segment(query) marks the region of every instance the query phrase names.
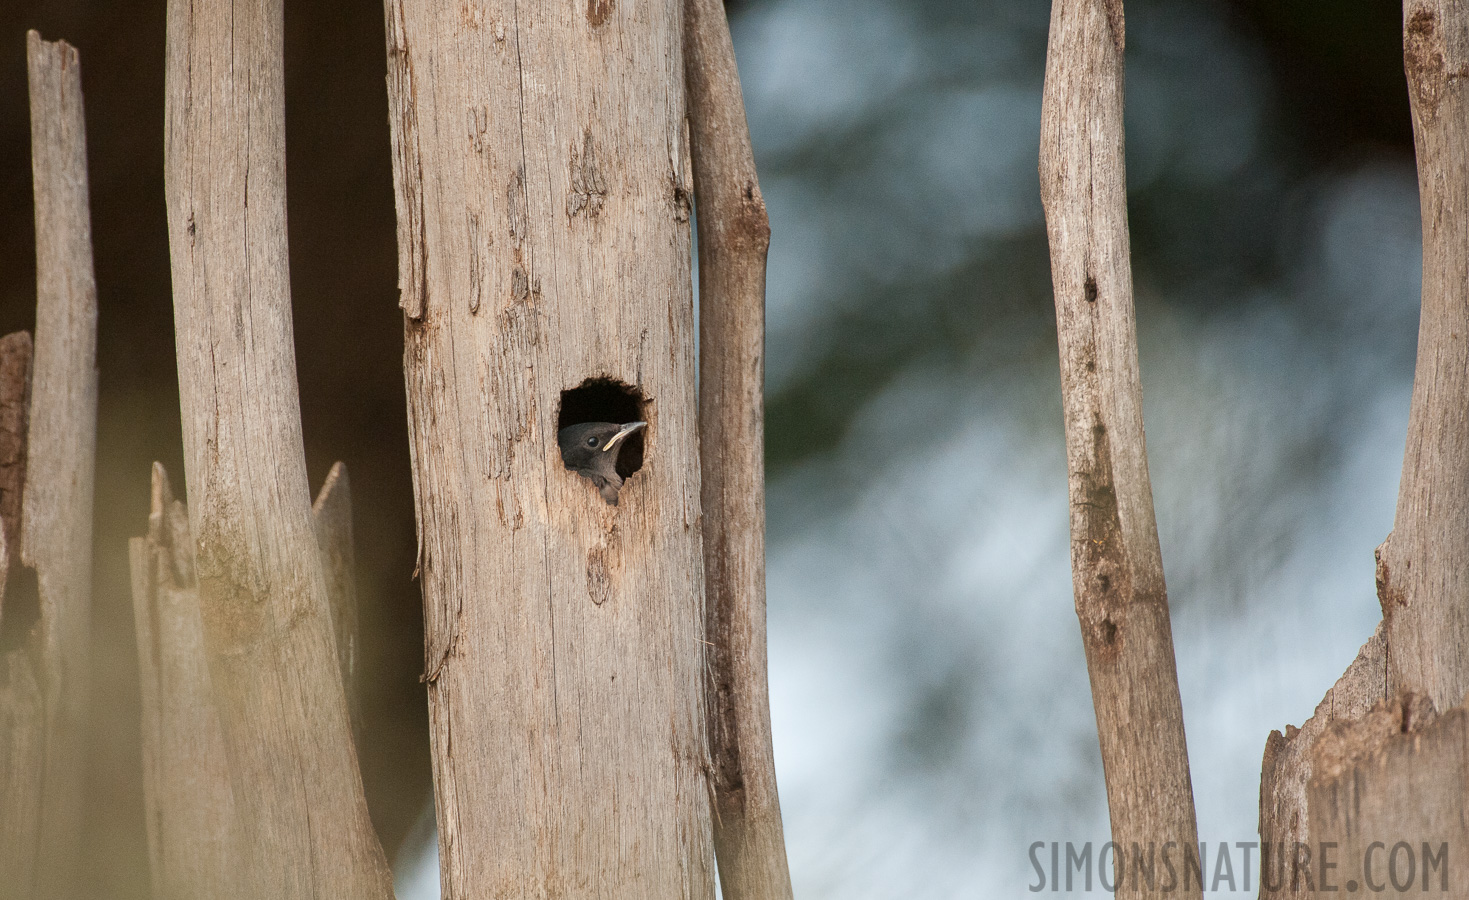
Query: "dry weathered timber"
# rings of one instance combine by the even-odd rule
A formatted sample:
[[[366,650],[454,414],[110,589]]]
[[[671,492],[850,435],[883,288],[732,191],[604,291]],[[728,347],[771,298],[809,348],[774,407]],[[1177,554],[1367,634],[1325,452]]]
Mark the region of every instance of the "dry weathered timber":
[[[184,504],[174,499],[164,467],[154,463],[147,537],[130,540],[130,556],[142,706],[141,728],[145,805],[153,895],[160,900],[227,896],[234,864],[234,801],[223,735],[209,674],[194,566],[194,548]]]
[[[0,895],[46,900],[71,896],[78,857],[84,776],[91,596],[91,541],[97,385],[95,362],[97,304],[92,261],[84,115],[78,53],[63,42],[45,42],[33,30],[27,36],[37,257],[37,311],[18,536],[11,522],[5,528],[8,550],[5,614],[21,618],[8,624],[18,643],[0,663],[0,835]]]
[[[503,0],[446,8],[431,0],[387,0],[385,7],[408,398],[426,622],[426,664],[444,892],[455,899],[508,896],[709,898],[712,894],[711,810],[703,703],[703,594],[681,0],[516,4]],[[641,392],[647,429],[642,467],[623,484],[617,506],[604,502],[591,482],[565,469],[556,443],[561,392],[596,377],[615,379]]]
[[[1349,722],[1365,715],[1387,696],[1387,647],[1381,623],[1351,665],[1327,693],[1310,718],[1299,729],[1288,725],[1285,734],[1273,730],[1267,741],[1262,767],[1259,828],[1263,848],[1260,860],[1259,896],[1264,900],[1307,900],[1314,896],[1311,886],[1303,879],[1289,877],[1296,845],[1313,845],[1307,787],[1311,778],[1314,749],[1322,734],[1335,723]]]
[[[1121,0],[1054,0],[1042,109],[1040,179],[1047,223],[1058,326],[1069,483],[1074,591],[1094,700],[1114,840],[1122,846],[1175,841],[1184,846],[1196,844],[1196,824],[1164,578],[1146,459],[1130,267],[1123,145],[1123,13]],[[1118,896],[1148,896],[1147,885],[1122,880]],[[1181,896],[1201,896],[1197,885]]]
[[[1404,464],[1393,531],[1377,552],[1377,587],[1384,618],[1377,632],[1323,703],[1333,705],[1329,718],[1345,722],[1364,716],[1375,700],[1399,702],[1411,694],[1426,698],[1436,710],[1460,705],[1469,686],[1469,450],[1469,280],[1469,158],[1462,150],[1469,138],[1469,96],[1461,74],[1469,64],[1469,10],[1462,3],[1434,0],[1408,0],[1404,4],[1404,51],[1417,155],[1423,227],[1423,282],[1418,355]],[[1299,843],[1315,846],[1328,837],[1313,830],[1327,811],[1307,807],[1306,783],[1314,778],[1312,761],[1324,721],[1321,708],[1301,730],[1283,739],[1274,732],[1267,744],[1261,782],[1261,842],[1277,846]],[[1299,879],[1281,878],[1276,885],[1262,880],[1261,898],[1303,898],[1313,894]],[[1391,778],[1437,778],[1443,773],[1392,772]],[[1362,818],[1371,828],[1391,823]],[[1416,757],[1388,756],[1406,765]]]
[[[165,174],[189,513],[205,645],[234,791],[239,853],[230,892],[249,898],[370,898],[391,896],[391,877],[366,809],[332,630],[327,584],[312,518],[301,434],[292,335],[287,255],[281,0],[227,0],[204,4],[169,0],[167,25]]]
[[[700,387],[699,412],[706,591],[705,633],[709,658],[706,704],[715,795],[714,835],[723,894],[732,900],[770,900],[792,896],[775,775],[768,692],[764,549],[764,302],[766,257],[771,231],[758,183],[728,22],[721,0],[686,0],[684,42],[700,266]]]
[[[1469,823],[1464,812],[1469,790],[1469,713],[1461,706],[1437,717],[1427,696],[1404,691],[1380,702],[1362,719],[1333,723],[1316,743],[1309,792],[1311,842],[1309,867],[1292,864],[1277,876],[1283,882],[1307,883],[1316,890],[1299,895],[1323,898],[1354,895],[1469,897],[1469,866],[1464,865],[1463,848],[1469,845]]]
[[[356,744],[360,750],[361,728],[360,698],[357,687],[358,657],[358,611],[356,590],[350,479],[345,464],[339,461],[332,466],[312,506],[313,519],[327,580],[329,604],[339,668],[347,699]]]
[[[194,565],[194,546],[184,504],[174,499],[166,471],[155,462],[147,536],[129,542],[143,712],[142,733],[145,801],[153,892],[160,900],[226,896],[235,864],[235,805],[224,740],[209,673]],[[345,466],[335,464],[312,509],[332,592],[334,623],[348,618],[355,625],[352,589],[350,502]],[[348,684],[356,630],[339,635],[338,647],[344,680]]]
[[[1469,65],[1469,6],[1453,0],[1408,0],[1404,4],[1404,47],[1419,177],[1423,234],[1423,275],[1419,341],[1405,458],[1393,531],[1378,551],[1378,591],[1385,618],[1392,691],[1425,693],[1439,710],[1459,706],[1469,689],[1469,339],[1469,153],[1469,86],[1461,75]]]

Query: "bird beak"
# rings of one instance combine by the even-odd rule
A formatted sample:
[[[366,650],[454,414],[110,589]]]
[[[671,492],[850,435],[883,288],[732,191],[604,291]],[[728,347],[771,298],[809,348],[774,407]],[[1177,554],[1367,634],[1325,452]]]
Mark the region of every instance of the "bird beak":
[[[606,444],[602,449],[604,453],[610,451],[615,448],[626,438],[632,434],[646,427],[648,423],[643,421],[636,421],[625,424],[621,428]]]

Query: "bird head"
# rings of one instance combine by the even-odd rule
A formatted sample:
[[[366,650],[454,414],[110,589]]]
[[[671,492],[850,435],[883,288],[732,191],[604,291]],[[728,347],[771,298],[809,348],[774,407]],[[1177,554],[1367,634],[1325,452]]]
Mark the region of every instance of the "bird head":
[[[558,442],[564,463],[568,468],[592,480],[601,490],[604,498],[615,505],[617,488],[621,487],[622,479],[616,471],[617,461],[628,437],[648,426],[646,422],[637,421],[624,424],[601,422],[580,423],[561,429],[558,434]]]

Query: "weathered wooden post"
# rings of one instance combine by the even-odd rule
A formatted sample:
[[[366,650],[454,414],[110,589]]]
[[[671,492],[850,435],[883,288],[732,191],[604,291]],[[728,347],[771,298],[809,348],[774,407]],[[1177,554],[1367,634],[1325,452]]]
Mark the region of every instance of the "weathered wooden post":
[[[1341,864],[1337,888],[1351,880],[1371,891],[1384,884],[1388,856],[1380,856],[1375,874],[1364,858],[1373,841],[1410,842],[1417,865],[1441,844],[1460,849],[1469,838],[1462,814],[1469,777],[1464,701],[1469,685],[1469,342],[1469,153],[1469,87],[1461,76],[1469,62],[1469,7],[1456,0],[1404,0],[1403,45],[1417,160],[1423,232],[1422,313],[1404,464],[1392,533],[1377,551],[1377,587],[1384,620],[1303,727],[1270,734],[1262,768],[1260,828],[1261,840],[1280,848],[1302,844],[1319,854],[1323,842],[1338,845]],[[1274,878],[1262,881],[1261,898],[1307,898],[1322,890],[1320,864],[1303,866],[1287,850],[1274,862]],[[1469,890],[1469,878],[1457,857],[1443,869],[1445,887],[1456,897]]]
[[[1132,289],[1123,146],[1123,74],[1124,24],[1122,0],[1054,0],[1052,11],[1042,112],[1040,170],[1056,303],[1067,452],[1074,592],[1095,707],[1112,830],[1122,861],[1134,843],[1144,848],[1174,841],[1197,874],[1197,830],[1164,576],[1147,465]],[[1116,894],[1127,897],[1154,896],[1156,889],[1135,877],[1136,870],[1120,863]],[[1184,879],[1179,896],[1201,897],[1201,878]]]
[[[227,895],[249,898],[390,897],[392,878],[367,813],[331,618],[330,577],[312,516],[300,423],[291,317],[287,249],[281,0],[226,0],[204,4],[170,0],[168,7],[165,174],[193,574],[207,663],[235,805]]]
[[[427,666],[443,879],[446,897],[493,897],[513,893],[640,898],[712,896],[710,782],[704,716],[703,572],[690,266],[690,181],[680,0],[633,4],[609,0],[528,6],[493,1],[445,9],[428,0],[388,0],[386,7],[406,366],[427,632]],[[562,465],[557,430],[580,421],[650,422],[616,506]]]
[[[97,383],[95,360],[97,309],[92,257],[85,132],[79,61],[76,50],[63,42],[45,42],[32,30],[27,37],[37,252],[37,310],[34,349],[28,336],[15,333],[0,342],[0,609],[0,745],[0,897],[48,900],[72,896],[82,818],[88,697],[91,602],[92,519]]]

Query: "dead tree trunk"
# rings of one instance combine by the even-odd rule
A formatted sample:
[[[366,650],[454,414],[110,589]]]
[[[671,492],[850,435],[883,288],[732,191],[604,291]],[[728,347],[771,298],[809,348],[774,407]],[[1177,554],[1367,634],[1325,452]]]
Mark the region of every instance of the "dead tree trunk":
[[[254,898],[391,897],[391,875],[367,814],[332,630],[327,580],[312,519],[301,434],[292,335],[287,254],[281,2],[277,0],[227,0],[203,4],[172,0],[168,4],[166,186],[189,513],[205,651],[233,788],[237,855],[229,887],[231,895]]]
[[[1434,791],[1456,789],[1451,802],[1462,811],[1463,785],[1469,782],[1464,753],[1462,707],[1469,684],[1469,407],[1469,156],[1469,91],[1460,75],[1469,65],[1469,7],[1450,0],[1405,0],[1404,51],[1416,146],[1423,230],[1423,281],[1418,354],[1403,471],[1393,532],[1378,550],[1377,585],[1384,622],[1303,729],[1270,734],[1261,778],[1261,841],[1273,845],[1339,843],[1355,877],[1364,876],[1360,851],[1383,834],[1414,841],[1442,834],[1461,847],[1465,832],[1440,829]],[[1407,732],[1443,710],[1452,710],[1437,724],[1427,747],[1416,749],[1381,739],[1370,723],[1394,714]],[[1261,898],[1305,898],[1313,895],[1309,878],[1292,871],[1293,860],[1283,860],[1277,888],[1262,880]],[[1415,724],[1402,718],[1411,709],[1422,709]]]
[[[1402,478],[1393,530],[1378,552],[1378,588],[1386,625],[1392,691],[1424,693],[1440,711],[1461,704],[1469,688],[1469,276],[1469,152],[1469,89],[1461,75],[1469,65],[1469,7],[1454,0],[1410,0],[1404,3],[1404,48],[1418,167],[1423,229],[1423,280],[1418,355]]]
[[[91,543],[97,387],[96,358],[96,294],[92,260],[84,118],[78,53],[63,42],[44,42],[33,30],[27,37],[37,252],[37,311],[33,360],[28,339],[13,334],[0,344],[0,409],[4,458],[0,460],[0,581],[3,585],[0,654],[0,847],[0,896],[44,900],[71,896],[82,816],[91,598]]]
[[[430,0],[386,0],[389,79],[408,397],[426,624],[426,665],[444,893],[456,898],[538,895],[620,898],[711,897],[710,797],[703,708],[703,582],[690,268],[689,183],[680,0],[517,5],[501,0],[448,9]],[[626,479],[615,506],[562,462],[557,430],[578,421],[648,421],[639,469]]]
[[[723,895],[730,900],[773,900],[792,897],[775,776],[768,690],[765,597],[764,420],[764,320],[765,264],[771,230],[758,184],[730,33],[721,0],[687,0],[684,42],[700,262],[700,388],[699,411],[704,522],[709,735],[716,806],[714,833]]]
[[[1198,840],[1164,578],[1146,459],[1130,267],[1123,144],[1123,13],[1121,0],[1057,0],[1053,5],[1042,112],[1040,175],[1051,253],[1059,340],[1070,496],[1073,582],[1096,712],[1114,841],[1125,851],[1134,844],[1177,842],[1188,856]],[[1147,884],[1123,877],[1118,896],[1151,896]],[[1200,897],[1200,884],[1185,885],[1181,896]]]

